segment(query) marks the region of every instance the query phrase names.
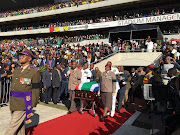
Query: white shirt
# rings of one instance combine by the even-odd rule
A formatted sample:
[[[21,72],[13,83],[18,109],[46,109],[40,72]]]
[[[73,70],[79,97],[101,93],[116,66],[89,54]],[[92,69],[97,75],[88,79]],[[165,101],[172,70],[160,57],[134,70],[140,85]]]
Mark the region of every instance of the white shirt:
[[[132,76],[136,75],[135,74],[135,73],[136,72],[132,73]]]
[[[20,71],[23,72],[29,65],[30,64],[27,65],[23,67],[21,65],[22,70]]]
[[[116,74],[120,73],[119,72],[117,68],[115,67],[111,67],[111,71],[115,73]]]
[[[152,52],[153,48],[154,45],[152,41],[148,42],[146,42],[147,48],[147,52]]]
[[[90,79],[87,79],[87,77],[92,77],[92,73],[91,73],[90,69],[81,69],[82,74],[81,83],[90,82]]]
[[[174,66],[173,64],[165,64],[163,65],[162,74],[168,74],[168,70],[175,67]]]
[[[177,76],[172,76],[169,81],[170,81]]]
[[[111,71],[113,72],[117,75],[119,72],[117,68],[115,67],[111,67]],[[117,92],[120,88],[118,81],[116,83],[116,89],[115,87],[116,91]]]

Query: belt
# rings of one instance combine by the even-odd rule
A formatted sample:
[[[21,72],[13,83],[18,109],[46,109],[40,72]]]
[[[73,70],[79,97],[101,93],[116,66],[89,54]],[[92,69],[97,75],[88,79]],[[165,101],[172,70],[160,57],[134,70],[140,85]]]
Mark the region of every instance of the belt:
[[[32,92],[30,91],[25,92],[21,92],[11,91],[10,94],[10,96],[16,97],[20,97],[24,98],[25,105],[26,111],[26,119],[25,124],[28,124],[32,122],[30,118],[32,115],[33,117],[32,110]]]

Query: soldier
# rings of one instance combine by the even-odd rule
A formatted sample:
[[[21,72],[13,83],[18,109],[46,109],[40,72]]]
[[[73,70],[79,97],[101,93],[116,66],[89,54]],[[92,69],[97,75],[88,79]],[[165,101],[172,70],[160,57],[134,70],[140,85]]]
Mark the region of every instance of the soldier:
[[[69,81],[68,88],[70,92],[69,92],[71,104],[70,108],[67,114],[71,114],[73,112],[77,111],[75,100],[75,89],[77,85],[81,83],[81,79],[82,75],[81,71],[77,68],[77,62],[73,61],[75,62],[72,62],[72,69],[69,69],[68,73],[67,71],[67,76],[69,77]]]
[[[115,94],[113,95],[112,100],[112,108],[110,110],[110,117],[114,117],[116,104],[116,99],[118,91],[120,88],[118,80],[116,80]],[[119,73],[118,69],[116,67],[111,67],[110,69],[114,74],[115,72],[115,75]],[[110,60],[109,62],[108,60],[107,65],[111,65],[112,66],[112,64]],[[109,114],[108,113],[108,115],[109,115]]]
[[[103,116],[101,120],[102,122],[106,119],[104,118],[107,118],[107,114],[108,108],[111,109],[112,107],[112,96],[114,96],[116,91],[115,89],[116,85],[116,77],[115,72],[114,74],[111,70],[110,72],[111,66],[111,64],[107,64],[105,67],[105,69],[106,71],[102,73],[100,80],[100,86],[101,96],[104,107],[104,112]]]
[[[31,51],[30,51],[26,49],[25,50],[19,53],[19,62],[21,66],[21,69],[20,67],[15,69],[13,74],[11,87],[10,98],[11,121],[8,129],[5,135],[14,135],[16,134],[21,135],[25,135],[25,130],[24,119],[26,118],[25,124],[27,124],[31,123],[30,117],[32,116],[32,108],[36,106],[38,102],[40,90],[40,71],[37,70],[39,69],[31,65],[30,64],[33,58],[35,58]]]

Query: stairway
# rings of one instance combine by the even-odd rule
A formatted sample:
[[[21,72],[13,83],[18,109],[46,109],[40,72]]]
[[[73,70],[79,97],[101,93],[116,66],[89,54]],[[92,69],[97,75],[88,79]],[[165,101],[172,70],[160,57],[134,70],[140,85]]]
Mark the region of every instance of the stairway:
[[[114,55],[107,58],[103,60],[100,60],[96,65],[95,63],[95,67],[99,67],[100,71],[102,71],[102,73],[105,69],[105,67],[104,67],[108,61],[111,61],[113,66],[146,66],[150,64],[152,64],[163,55],[162,54],[161,52],[140,52],[124,53],[120,52],[116,54],[114,54]]]

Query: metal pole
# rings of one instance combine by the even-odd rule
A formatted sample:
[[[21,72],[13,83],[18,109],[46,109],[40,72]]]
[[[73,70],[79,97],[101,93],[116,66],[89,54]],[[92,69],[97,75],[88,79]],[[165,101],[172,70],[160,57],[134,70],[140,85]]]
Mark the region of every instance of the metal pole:
[[[130,42],[132,39],[132,28],[131,30],[130,37]]]

